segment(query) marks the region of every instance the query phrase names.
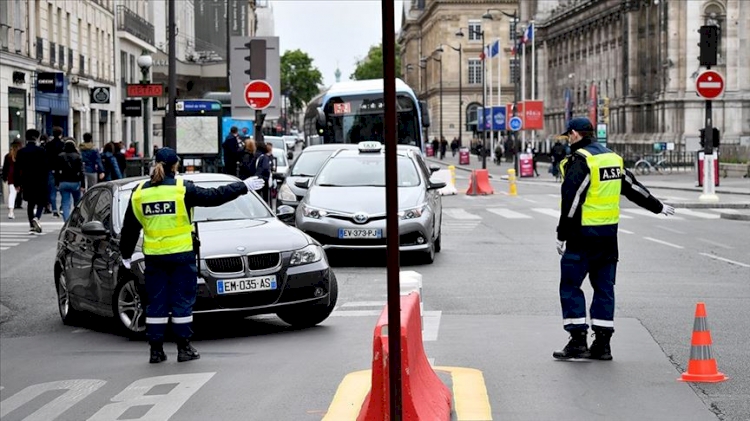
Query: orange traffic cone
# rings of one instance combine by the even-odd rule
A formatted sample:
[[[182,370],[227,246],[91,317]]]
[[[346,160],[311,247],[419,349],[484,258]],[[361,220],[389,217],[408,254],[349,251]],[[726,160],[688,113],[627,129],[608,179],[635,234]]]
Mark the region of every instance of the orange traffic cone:
[[[705,305],[703,302],[698,302],[696,308],[694,326],[691,343],[691,350],[687,370],[678,380],[686,382],[699,382],[714,383],[724,381],[728,379],[723,373],[718,372],[717,363],[712,354],[712,340],[710,330],[708,329]]]

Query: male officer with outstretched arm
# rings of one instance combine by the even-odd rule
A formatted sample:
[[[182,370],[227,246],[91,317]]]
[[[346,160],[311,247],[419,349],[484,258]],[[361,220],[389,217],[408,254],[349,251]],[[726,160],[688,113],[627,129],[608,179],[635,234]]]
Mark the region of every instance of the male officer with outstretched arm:
[[[563,176],[561,212],[557,233],[557,249],[561,257],[561,276],[559,289],[564,329],[570,333],[570,340],[563,350],[554,352],[553,357],[557,359],[588,358],[602,360],[611,360],[610,339],[614,331],[614,314],[615,304],[614,289],[618,250],[617,236],[620,210],[620,194],[637,205],[657,214],[674,215],[674,208],[663,203],[649,193],[624,166],[622,158],[597,142],[591,122],[586,118],[579,117],[569,120],[565,134],[570,138],[571,154],[559,164]],[[586,302],[581,286],[587,274],[594,290],[590,311],[590,321],[596,337],[589,350],[587,342]]]

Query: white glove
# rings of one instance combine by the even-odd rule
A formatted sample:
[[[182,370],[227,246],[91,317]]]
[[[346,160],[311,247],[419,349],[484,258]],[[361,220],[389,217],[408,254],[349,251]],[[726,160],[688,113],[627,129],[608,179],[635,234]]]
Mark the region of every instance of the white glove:
[[[560,255],[562,256],[565,252],[565,246],[566,242],[564,241],[557,240],[556,243],[556,247],[559,254]]]
[[[675,210],[674,207],[671,206],[666,204],[663,204],[663,208],[661,212],[661,214],[663,214],[667,216],[670,216],[675,214]]]
[[[242,181],[244,182],[244,183],[247,187],[248,191],[260,190],[265,185],[265,181],[255,176],[254,177],[250,177]]]
[[[131,259],[122,259],[122,263],[125,268],[130,269],[131,269]]]

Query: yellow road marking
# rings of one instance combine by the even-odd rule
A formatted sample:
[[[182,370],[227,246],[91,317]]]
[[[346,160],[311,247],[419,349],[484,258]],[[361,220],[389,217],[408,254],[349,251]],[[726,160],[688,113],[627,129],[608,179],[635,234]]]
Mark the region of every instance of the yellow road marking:
[[[487,391],[482,372],[472,368],[436,366],[433,370],[451,373],[453,388],[453,407],[458,421],[492,421],[491,408]],[[356,421],[367,394],[371,386],[371,370],[363,370],[347,374],[340,384],[330,405],[323,421]]]

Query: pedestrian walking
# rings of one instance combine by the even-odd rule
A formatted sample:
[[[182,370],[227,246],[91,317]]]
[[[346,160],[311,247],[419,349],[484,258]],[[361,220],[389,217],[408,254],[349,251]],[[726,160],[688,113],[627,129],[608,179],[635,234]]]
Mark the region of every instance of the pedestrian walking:
[[[61,127],[55,126],[52,132],[53,137],[43,145],[46,152],[47,162],[46,166],[49,170],[48,177],[48,192],[49,196],[47,202],[54,217],[59,218],[61,214],[58,212],[57,199],[58,191],[55,183],[54,172],[54,166],[59,154],[63,152],[64,144],[62,139],[63,131]]]
[[[263,181],[254,177],[216,188],[202,188],[176,175],[180,159],[172,148],[160,148],[155,157],[156,164],[149,180],[141,182],[134,190],[125,213],[120,245],[123,268],[130,269],[132,254],[143,230],[143,253],[145,257],[145,286],[149,300],[146,311],[146,330],[150,346],[150,363],[159,363],[167,359],[163,346],[163,340],[171,312],[173,331],[177,337],[178,363],[197,359],[201,356],[190,343],[192,332],[192,308],[196,298],[197,286],[196,246],[200,246],[192,227],[192,213],[194,207],[217,207],[264,185]]]
[[[224,165],[224,172],[230,175],[237,176],[238,162],[245,147],[244,143],[240,137],[239,130],[236,126],[231,126],[229,135],[225,139],[222,145]]]
[[[123,178],[124,167],[121,168],[116,156],[116,146],[114,142],[109,142],[104,146],[102,155],[101,156],[104,172],[104,176],[100,180],[107,181],[117,180]]]
[[[620,209],[620,194],[624,196],[635,204],[656,214],[674,215],[674,208],[663,203],[649,193],[624,166],[622,158],[596,141],[593,126],[587,118],[574,118],[569,121],[565,134],[570,138],[572,154],[561,163],[563,182],[561,188],[561,214],[557,230],[557,250],[561,257],[561,274],[559,290],[562,309],[563,327],[570,335],[570,340],[563,350],[554,352],[553,357],[557,359],[588,358],[600,360],[611,360],[610,338],[614,332],[615,287],[615,274],[619,255],[617,238]],[[585,298],[580,286],[588,275],[594,291],[590,311],[590,319],[595,338],[589,350],[587,342],[588,329]]]
[[[46,150],[36,144],[41,135],[37,129],[30,129],[25,132],[26,145],[17,152],[14,168],[14,180],[16,191],[23,195],[23,200],[27,202],[27,212],[30,228],[30,233],[41,233],[42,229],[39,222],[50,196],[48,186],[48,175],[50,171],[48,167],[48,159]]]
[[[92,133],[84,133],[83,137],[83,141],[80,146],[80,153],[84,166],[85,182],[84,186],[87,190],[92,187],[100,180],[104,179],[104,166],[102,162],[101,155],[94,145]]]
[[[440,144],[440,160],[444,160],[447,150],[448,144],[447,140],[443,137],[441,137]]]
[[[85,191],[86,181],[83,161],[73,138],[67,138],[64,144],[64,151],[59,155],[54,167],[54,171],[56,186],[61,196],[61,209],[63,220],[67,221],[73,208],[79,203],[82,193]]]
[[[8,191],[7,203],[8,209],[8,219],[15,219],[14,210],[16,204],[17,192],[15,186],[16,185],[14,177],[14,168],[18,152],[22,146],[22,142],[16,140],[11,145],[9,153],[4,158],[2,172],[2,180],[7,183]]]

